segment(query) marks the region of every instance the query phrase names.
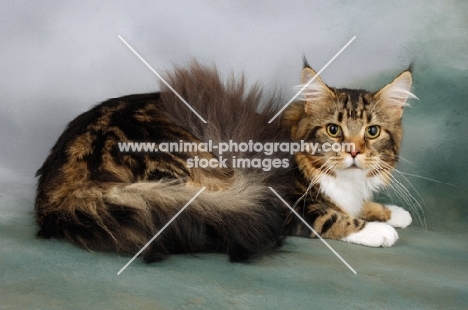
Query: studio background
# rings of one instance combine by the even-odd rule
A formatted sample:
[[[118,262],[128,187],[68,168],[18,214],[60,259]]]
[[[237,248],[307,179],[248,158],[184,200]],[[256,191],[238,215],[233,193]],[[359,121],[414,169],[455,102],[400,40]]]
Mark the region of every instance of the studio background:
[[[444,302],[449,306],[467,305],[467,267],[468,175],[466,165],[468,158],[467,136],[468,130],[468,3],[463,1],[401,1],[383,2],[361,1],[114,1],[1,1],[0,6],[0,37],[3,45],[0,51],[0,236],[0,306],[56,309],[94,305],[112,308],[134,305],[167,308],[216,308],[221,305],[234,309],[287,307],[290,302],[298,308],[309,306],[312,301],[325,307],[334,294],[350,294],[350,299],[333,303],[360,307],[359,298],[376,305],[410,302],[420,308]],[[250,85],[257,82],[268,92],[279,88],[287,100],[296,93],[304,54],[315,71],[319,70],[355,35],[355,40],[320,76],[330,86],[378,90],[414,62],[413,91],[418,98],[404,112],[404,139],[401,155],[407,160],[398,166],[412,185],[401,180],[422,207],[417,210],[426,225],[416,220],[393,249],[370,249],[333,242],[359,266],[360,255],[375,258],[374,265],[363,264],[357,276],[351,275],[320,243],[309,240],[292,240],[286,250],[300,254],[263,261],[258,267],[231,265],[221,256],[179,257],[157,266],[147,266],[138,260],[119,278],[116,273],[128,258],[83,251],[63,242],[36,240],[33,211],[36,171],[69,121],[105,99],[129,94],[158,91],[160,80],[118,39],[119,34],[160,74],[196,59],[205,65],[215,65],[223,75],[244,73]],[[412,279],[424,287],[410,297],[398,284]],[[363,283],[355,296],[341,284],[360,275]],[[436,266],[445,265],[451,272],[430,275]],[[383,300],[370,298],[371,292],[390,294]],[[326,283],[317,291],[312,288],[322,281]],[[274,278],[262,278],[266,269]],[[411,269],[406,275],[398,266]],[[439,286],[445,294],[434,293]],[[412,269],[411,261],[422,270]],[[400,241],[406,248],[397,250]]]

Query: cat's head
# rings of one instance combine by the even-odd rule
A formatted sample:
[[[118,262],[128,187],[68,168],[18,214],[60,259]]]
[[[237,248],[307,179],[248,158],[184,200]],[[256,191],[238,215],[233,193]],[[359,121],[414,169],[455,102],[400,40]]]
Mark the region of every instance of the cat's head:
[[[362,90],[332,88],[326,85],[309,66],[305,66],[301,75],[301,82],[303,86],[309,84],[303,91],[304,101],[293,103],[286,111],[283,119],[286,125],[290,127],[293,140],[314,143],[320,151],[313,154],[311,148],[306,152],[297,153],[295,158],[299,167],[308,178],[312,179],[324,173],[332,176],[343,171],[347,172],[353,170],[365,172],[367,176],[383,175],[386,180],[386,173],[393,169],[397,161],[402,137],[402,128],[401,123],[403,108],[407,103],[407,99],[416,97],[410,92],[412,77],[410,70],[404,71],[390,83],[375,93]]]

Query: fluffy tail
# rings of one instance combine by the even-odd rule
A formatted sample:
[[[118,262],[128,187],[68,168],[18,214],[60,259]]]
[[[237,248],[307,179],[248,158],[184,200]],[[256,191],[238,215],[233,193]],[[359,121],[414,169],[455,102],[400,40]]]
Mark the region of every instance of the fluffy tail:
[[[280,101],[279,96],[264,100],[258,87],[247,90],[244,80],[228,79],[225,83],[215,69],[207,69],[194,62],[188,69],[177,69],[167,79],[174,89],[192,105],[209,123],[205,124],[170,91],[164,88],[161,93],[112,99],[77,117],[59,139],[43,166],[38,172],[40,176],[36,204],[37,222],[40,228],[39,236],[66,238],[89,250],[106,251],[135,254],[201,189],[185,184],[178,171],[179,183],[165,180],[133,183],[132,168],[121,159],[111,160],[115,154],[108,150],[104,138],[115,139],[117,132],[126,132],[127,139],[146,138],[149,133],[176,141],[192,136],[207,143],[211,139],[214,145],[231,140],[239,142],[281,142],[288,136],[281,127],[278,117],[273,123],[267,124]],[[268,174],[262,171],[258,173],[245,169],[240,169],[234,173],[232,184],[220,191],[204,190],[144,252],[144,256],[147,261],[159,260],[169,253],[222,252],[229,254],[232,261],[242,261],[277,247],[281,242],[285,209],[266,186],[274,186],[277,190],[283,184],[291,184],[283,175],[287,168]],[[128,118],[141,119],[139,104],[152,102],[154,108],[146,110],[154,123],[134,127],[148,126],[139,131],[130,127],[126,119],[119,121],[126,110],[117,110],[121,100],[126,102],[129,111]],[[263,158],[267,155],[236,152],[222,154],[229,156]],[[108,127],[114,120],[119,125],[111,131]],[[160,118],[156,113],[161,113],[164,123],[159,124]],[[227,177],[218,177],[219,182],[225,182]],[[167,123],[171,124],[171,130],[165,130]],[[116,161],[125,167],[117,166]]]
[[[68,195],[67,199],[57,204],[39,198],[36,203],[37,221],[40,227],[39,236],[65,238],[89,250],[106,251],[133,254],[140,250],[200,189],[183,184],[165,181],[145,183],[136,183],[128,185],[110,185],[106,188],[95,188],[76,190]],[[267,188],[255,182],[254,178],[240,175],[229,189],[221,191],[204,191],[159,235],[143,253],[145,260],[149,262],[160,260],[170,253],[218,252],[227,253],[232,261],[244,261],[274,249],[282,243],[283,210]]]

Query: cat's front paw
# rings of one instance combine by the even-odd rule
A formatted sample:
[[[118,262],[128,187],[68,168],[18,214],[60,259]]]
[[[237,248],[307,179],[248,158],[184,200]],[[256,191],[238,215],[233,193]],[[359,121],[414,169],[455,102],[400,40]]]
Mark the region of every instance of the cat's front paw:
[[[359,244],[371,247],[391,247],[395,243],[398,238],[398,234],[395,229],[391,226],[387,224],[379,222],[368,222],[364,228],[358,232],[353,233],[346,237],[340,240],[351,243]]]
[[[405,228],[411,224],[412,220],[412,218],[409,212],[400,207],[393,205],[386,205],[385,207],[389,209],[391,212],[391,218],[386,223],[394,227]]]

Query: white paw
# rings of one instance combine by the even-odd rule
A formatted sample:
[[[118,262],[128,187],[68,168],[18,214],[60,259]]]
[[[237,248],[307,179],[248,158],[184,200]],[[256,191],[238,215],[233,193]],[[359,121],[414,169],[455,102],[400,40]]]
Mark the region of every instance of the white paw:
[[[353,233],[346,237],[340,240],[351,243],[359,244],[371,247],[391,247],[395,243],[398,238],[398,235],[395,229],[391,226],[387,224],[379,222],[368,222],[364,228],[360,232]]]
[[[394,227],[405,228],[411,224],[412,220],[412,218],[409,212],[400,207],[393,205],[386,205],[387,208],[391,210],[391,218],[386,223]]]

